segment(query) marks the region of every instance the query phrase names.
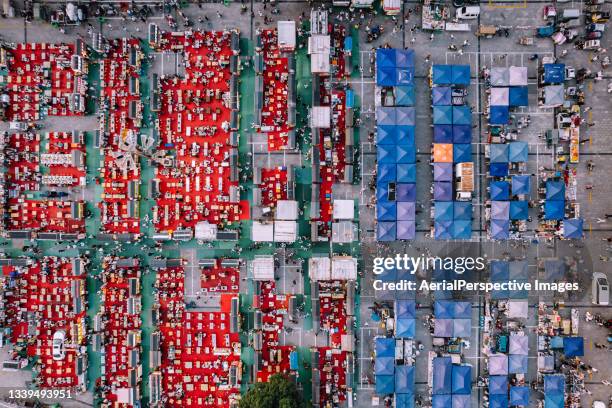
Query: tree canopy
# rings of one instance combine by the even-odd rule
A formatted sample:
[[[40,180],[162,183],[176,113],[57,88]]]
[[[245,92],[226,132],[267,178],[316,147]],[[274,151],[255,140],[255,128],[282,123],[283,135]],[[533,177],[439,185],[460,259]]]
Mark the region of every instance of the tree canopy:
[[[240,408],[304,408],[305,406],[298,391],[296,384],[287,377],[279,374],[272,375],[267,383],[256,383],[243,397],[240,402]]]

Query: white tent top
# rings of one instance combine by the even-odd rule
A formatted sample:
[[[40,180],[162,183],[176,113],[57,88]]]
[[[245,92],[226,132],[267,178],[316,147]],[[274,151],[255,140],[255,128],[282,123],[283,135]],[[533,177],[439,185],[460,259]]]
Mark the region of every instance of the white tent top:
[[[297,238],[297,221],[274,221],[274,242],[284,242],[288,243],[295,242]]]
[[[507,303],[508,318],[528,318],[528,300],[509,300]]]
[[[277,220],[297,220],[298,216],[298,205],[297,201],[293,200],[278,200],[277,203],[276,211],[275,215]]]
[[[357,259],[347,256],[334,256],[332,259],[332,269],[331,278],[338,280],[356,280],[357,274]]]
[[[331,70],[330,58],[329,54],[317,54],[311,54],[311,73],[324,74],[329,74]]]
[[[341,221],[337,222],[332,222],[332,242],[339,243],[348,243],[353,242],[356,238],[356,231],[355,224],[351,221]]]
[[[254,280],[274,280],[274,256],[259,256],[251,261],[251,268]]]
[[[328,35],[323,35],[317,34],[312,36],[308,38],[308,54],[325,54],[329,57],[330,52],[331,48],[330,43],[331,45],[330,36]]]
[[[195,238],[198,240],[208,241],[212,241],[216,239],[218,229],[217,225],[208,223],[206,220],[202,222],[198,222],[195,227]]]
[[[524,86],[528,85],[528,74],[527,67],[523,67],[511,66],[509,69],[509,85],[514,86]]]
[[[344,200],[336,199],[333,203],[333,218],[341,220],[353,220],[355,215],[355,204],[353,200]]]
[[[509,88],[505,87],[495,87],[491,89],[491,106],[509,106]]]
[[[323,280],[330,280],[331,274],[331,261],[329,257],[313,257],[309,259],[309,278],[314,281]]]
[[[296,22],[292,20],[293,21],[278,21],[277,25],[278,33],[278,45],[280,49],[289,50],[295,49],[296,45]]]
[[[315,106],[310,109],[311,111],[310,126],[314,128],[331,128],[331,106]]]
[[[258,242],[274,242],[274,225],[271,223],[265,223],[254,221],[252,225],[251,236],[252,240]]]

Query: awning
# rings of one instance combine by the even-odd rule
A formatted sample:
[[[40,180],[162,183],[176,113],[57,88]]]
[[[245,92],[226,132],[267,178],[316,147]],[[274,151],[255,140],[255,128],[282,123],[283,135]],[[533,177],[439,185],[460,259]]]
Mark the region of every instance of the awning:
[[[560,180],[554,181],[556,180],[548,180],[546,183],[546,201],[565,201],[565,183]]]

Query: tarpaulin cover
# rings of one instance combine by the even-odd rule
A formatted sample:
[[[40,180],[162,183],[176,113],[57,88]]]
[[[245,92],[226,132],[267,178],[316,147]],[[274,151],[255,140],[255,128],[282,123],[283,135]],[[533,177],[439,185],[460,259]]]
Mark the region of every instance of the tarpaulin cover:
[[[472,129],[470,125],[459,125],[455,124],[452,128],[453,139],[453,143],[471,143],[472,139],[472,134],[471,136]]]
[[[489,408],[508,408],[508,398],[507,394],[496,394],[498,395],[493,395],[490,397]]]
[[[528,71],[527,67],[520,66],[510,66],[509,69],[509,86],[526,86],[528,83]]]
[[[396,321],[396,337],[403,338],[412,338],[415,336],[415,332],[416,320],[413,318],[397,318]]]
[[[448,182],[434,182],[434,187],[433,185],[434,191],[433,195],[435,201],[451,201],[453,196],[452,191],[452,183]]]
[[[472,121],[472,115],[471,110],[469,106],[453,106],[452,115],[452,123],[455,125],[470,125],[471,127]]]
[[[392,107],[378,107],[376,111],[376,120],[378,125],[396,125],[396,108]]]
[[[508,163],[509,159],[509,146],[506,144],[490,144],[490,163]]]
[[[376,51],[376,66],[392,67],[396,67],[396,50],[389,48],[378,48]]]
[[[395,313],[396,317],[401,318],[416,318],[416,302],[413,300],[397,300],[395,303]]]
[[[376,357],[395,357],[395,342],[393,338],[384,338],[376,338],[375,347]]]
[[[509,211],[510,205],[508,201],[491,201],[491,220],[509,220]]]
[[[397,219],[396,212],[396,202],[377,202],[377,220],[384,221],[393,221]]]
[[[452,336],[455,337],[468,338],[471,334],[471,319],[456,319],[452,320],[453,324],[453,332]]]
[[[490,116],[489,123],[492,125],[504,125],[508,124],[509,118],[509,108],[506,106],[491,106],[490,111]]]
[[[396,163],[416,163],[416,151],[414,146],[406,145],[402,145],[398,144],[396,148]]]
[[[511,354],[524,355],[528,355],[528,337],[523,335],[511,335],[509,339],[509,353]]]
[[[383,86],[387,87],[396,85],[396,67],[388,67],[377,65],[376,74],[376,81],[378,86]]]
[[[396,125],[410,125],[414,126],[416,122],[416,112],[414,107],[402,107],[396,107]]]
[[[414,51],[410,49],[406,50],[407,49],[394,49],[395,53],[395,66],[402,68],[409,68],[415,66],[414,59]]]
[[[493,354],[489,356],[488,369],[490,375],[508,375],[508,360],[507,355],[503,354]]]
[[[509,106],[513,107],[528,106],[528,86],[519,86],[517,87],[511,87],[509,93]]]
[[[528,355],[510,355],[508,361],[509,359],[509,374],[516,374],[527,373],[528,367]]]
[[[546,201],[544,205],[544,220],[561,220],[564,218],[564,214],[565,202],[563,201]]]
[[[508,380],[507,376],[499,375],[494,376],[489,376],[489,395],[504,395],[508,393]]]
[[[410,240],[415,238],[416,234],[416,224],[414,220],[406,220],[402,221],[398,221],[397,223],[396,238],[402,240]]]
[[[415,103],[415,90],[414,86],[407,86],[399,86],[395,87],[395,104],[398,106],[413,106]]]
[[[523,162],[527,162],[528,158],[528,146],[527,142],[518,141],[516,142],[511,142],[509,145],[509,161],[513,163]]]
[[[510,193],[510,184],[506,181],[494,181],[490,183],[490,194],[491,200],[508,200]]]
[[[396,186],[396,201],[412,202],[416,201],[416,184],[410,183],[398,183]]]
[[[392,241],[396,240],[396,222],[386,222],[378,222],[377,229],[377,241]]]
[[[563,337],[563,343],[564,353],[566,357],[580,357],[584,355],[584,341],[583,337]]]
[[[452,317],[458,319],[466,319],[471,318],[472,314],[472,308],[471,310],[472,303],[465,301],[456,301],[452,303]]]
[[[397,143],[397,127],[393,125],[377,125],[377,145],[392,145]]]
[[[416,213],[416,202],[398,202],[396,211],[397,213],[397,221],[414,221]]]
[[[376,394],[383,395],[390,394],[394,393],[394,386],[395,384],[394,379],[394,375],[376,375]]]
[[[461,220],[454,220],[452,227],[452,235],[453,239],[470,239],[472,234],[472,225],[471,221]]]
[[[394,357],[382,357],[376,356],[375,363],[375,375],[394,375],[395,365]]]
[[[508,68],[496,67],[490,69],[490,80],[491,86],[509,86],[509,77],[510,73]]]
[[[401,393],[406,394],[413,393],[414,390],[415,378],[414,366],[401,365],[396,367],[395,374],[395,393]]]
[[[414,73],[414,72],[413,68],[396,68],[396,85],[413,85]]]
[[[447,201],[449,202],[434,202],[434,217],[435,221],[452,221],[454,218],[454,212],[453,202]]]
[[[508,175],[509,171],[509,165],[506,161],[506,163],[490,163],[489,170],[489,174],[494,177],[504,177]]]
[[[378,163],[385,164],[396,163],[396,155],[397,145],[381,145],[377,147],[377,157]]]
[[[510,402],[509,400],[511,406],[528,406],[529,402],[530,394],[529,387],[523,386],[515,386],[510,388]]]
[[[397,164],[396,171],[396,178],[397,182],[416,183],[416,164],[412,163],[401,163]]]
[[[509,106],[509,88],[505,87],[495,87],[490,89],[490,106]]]
[[[544,375],[544,393],[548,395],[564,395],[565,387],[565,379],[564,375],[558,374],[552,375]]]
[[[546,394],[545,397],[544,404],[544,408],[563,408],[565,405],[564,399],[564,395],[562,394],[554,395],[550,395]]]
[[[548,259],[550,260],[545,260],[544,265],[544,269],[545,279],[548,281],[552,281],[562,279],[567,271],[567,267],[564,261],[559,259]]]
[[[452,394],[470,394],[471,390],[471,371],[472,367],[468,365],[452,365]]]
[[[491,282],[503,282],[509,280],[509,262],[500,260],[494,260],[490,262],[490,266]]]
[[[446,125],[434,125],[433,134],[433,143],[449,143],[453,142],[453,126],[448,124]]]
[[[395,126],[396,130],[395,139],[397,144],[415,146],[415,127],[411,125],[399,125]]]
[[[432,67],[432,80],[433,84],[438,85],[447,85],[452,84],[452,65],[440,65],[434,64]]]
[[[396,181],[397,174],[396,169],[396,165],[392,163],[377,163],[377,183],[387,182],[392,182]]]
[[[439,394],[450,394],[451,390],[452,361],[450,357],[434,357],[433,360],[433,375],[432,394],[436,395]]]
[[[512,194],[517,195],[530,194],[530,176],[526,175],[516,175],[512,177]]]
[[[563,85],[551,85],[544,87],[544,105],[550,107],[559,106],[563,104],[565,98],[564,96],[565,90]]]
[[[438,395],[433,395],[432,400],[432,408],[448,408],[452,403],[452,396],[449,394],[436,394]]]
[[[564,238],[571,239],[581,239],[583,236],[583,219],[578,218],[576,219],[565,219],[563,222],[563,234]]]
[[[432,87],[432,105],[452,105],[452,91],[450,87]]]
[[[509,238],[509,220],[491,220],[491,236],[493,239],[502,240]]]
[[[463,220],[468,221],[472,219],[472,202],[454,202],[453,205],[454,220]]]
[[[395,408],[414,408],[415,404],[414,403],[415,397],[414,399],[414,394],[410,393],[412,394],[396,394]]]
[[[565,64],[544,64],[544,74],[543,78],[545,83],[563,83],[565,79]]]
[[[453,396],[452,394],[452,408],[471,408],[471,395],[454,394]]]
[[[456,85],[470,85],[470,65],[452,65],[452,83]]]
[[[388,182],[377,182],[376,195],[378,203],[379,202],[389,202],[388,191]]]
[[[471,144],[466,143],[464,144],[453,144],[453,159],[454,163],[461,163],[468,162],[472,161],[472,155]]]
[[[433,163],[433,177],[434,181],[453,181],[453,167],[452,163]]]
[[[436,125],[445,125],[443,124],[449,125],[453,124],[453,116],[452,106],[433,106],[433,124]]]
[[[520,280],[528,280],[529,276],[528,269],[528,262],[525,260],[516,260],[518,261],[513,261],[509,263],[509,279]]]
[[[453,144],[433,143],[433,162],[452,163],[453,161]]]
[[[510,220],[528,220],[528,201],[510,201]]]

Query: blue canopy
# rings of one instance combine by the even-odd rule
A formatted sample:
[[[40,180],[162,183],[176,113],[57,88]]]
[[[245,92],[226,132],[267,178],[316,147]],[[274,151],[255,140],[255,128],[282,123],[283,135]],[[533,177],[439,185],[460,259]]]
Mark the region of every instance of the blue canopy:
[[[415,202],[416,200],[416,184],[410,183],[398,183],[396,186],[396,201]]]
[[[513,163],[527,162],[528,158],[528,146],[527,142],[518,141],[516,142],[511,142],[509,145],[509,161]]]
[[[452,192],[453,192],[452,186],[452,182],[434,182],[433,186],[434,190],[433,196],[435,201],[451,201],[453,196]]]
[[[495,376],[489,376],[489,395],[506,395],[508,392],[508,380],[507,376],[501,375]]]
[[[470,85],[470,65],[452,65],[452,83],[456,85]]]
[[[414,69],[412,68],[402,68],[398,67],[397,69],[396,67],[396,85],[413,85],[414,73]]]
[[[397,300],[395,303],[395,313],[396,317],[401,318],[416,318],[416,302],[413,300]]]
[[[377,338],[376,337],[375,346],[376,357],[393,357],[394,359],[395,353],[395,340],[392,338],[386,338],[381,337]]]
[[[395,182],[397,177],[396,166],[394,163],[377,163],[377,183],[388,182]]]
[[[465,105],[461,106],[453,106],[452,119],[452,123],[455,125],[467,125],[471,126],[472,122],[472,115],[470,107]]]
[[[472,367],[468,365],[452,365],[452,394],[470,394],[471,390],[471,371]]]
[[[452,303],[452,317],[458,319],[464,319],[471,318],[472,314],[472,303],[465,301],[456,301]]]
[[[509,262],[500,260],[493,260],[490,264],[491,282],[503,282],[509,280]]]
[[[509,213],[510,205],[508,201],[491,201],[491,220],[509,220]]]
[[[453,202],[453,215],[455,220],[461,220],[468,221],[472,219],[472,202]]]
[[[471,408],[471,395],[459,394],[456,394],[452,395],[452,408]]]
[[[452,405],[452,398],[450,394],[437,394],[432,396],[432,408],[447,408]]]
[[[399,125],[395,127],[396,137],[395,139],[397,144],[404,145],[415,146],[415,126],[409,125]]]
[[[376,375],[376,394],[381,395],[391,394],[394,393],[394,385],[395,387],[394,375]]]
[[[522,195],[530,193],[530,175],[516,175],[512,177],[512,195]]]
[[[565,81],[565,64],[544,64],[544,83],[549,84],[559,84]]]
[[[396,178],[397,182],[412,183],[416,183],[416,164],[412,163],[398,163],[396,169]]]
[[[508,370],[510,374],[519,374],[528,372],[528,357],[529,356],[525,355],[514,354],[509,356],[508,361]]]
[[[406,221],[414,221],[416,213],[416,202],[401,201],[403,202],[397,202],[396,210],[397,214],[397,220]]]
[[[376,65],[386,67],[396,67],[396,50],[389,48],[378,48],[376,51]]]
[[[402,221],[397,221],[397,234],[396,236],[398,240],[411,240],[415,238],[416,234],[416,222],[413,220],[406,220]]]
[[[510,220],[528,220],[528,201],[510,201]]]
[[[528,106],[528,86],[518,86],[516,87],[510,87],[509,94],[509,105],[512,107],[524,106]]]
[[[565,387],[565,379],[564,375],[560,374],[556,374],[552,375],[544,375],[544,393],[548,395],[564,395]]]
[[[453,124],[453,111],[452,106],[433,106],[433,125],[449,125]]]
[[[453,143],[453,126],[449,124],[445,125],[434,125],[433,134],[433,143]]]
[[[401,106],[403,107],[396,107],[396,125],[409,125],[413,126],[416,125],[416,112],[414,107]]]
[[[451,381],[452,361],[450,357],[434,357],[433,360],[433,377],[432,394],[436,395],[439,394],[450,394],[451,390]]]
[[[508,398],[507,394],[498,394],[490,396],[489,408],[508,408]]]
[[[381,145],[377,147],[377,159],[378,163],[385,164],[396,163],[396,155],[397,145]]]
[[[434,315],[436,319],[440,318],[441,319],[450,319],[454,317],[454,302],[449,300],[439,300],[434,302]]]
[[[437,318],[434,322],[434,330],[433,335],[436,337],[444,337],[449,338],[453,337],[453,319],[439,319]]]
[[[396,108],[392,107],[378,107],[376,110],[376,121],[378,125],[396,125]]]
[[[449,87],[432,87],[432,105],[452,105],[452,89]]]
[[[544,205],[544,220],[561,220],[564,218],[564,214],[565,202],[563,201],[546,201]]]
[[[396,85],[396,67],[388,67],[377,65],[376,72],[376,82],[378,86],[383,86],[387,87]]]
[[[530,394],[529,387],[523,386],[514,386],[510,388],[510,402],[509,400],[511,406],[525,406],[525,407],[529,405]]]
[[[509,146],[506,144],[490,144],[490,163],[509,163]]]
[[[396,241],[396,222],[382,222],[378,222],[377,227],[377,241]]]
[[[499,240],[504,240],[509,238],[509,220],[491,220],[491,238]]]
[[[394,49],[395,53],[395,66],[403,68],[409,68],[415,66],[414,59],[414,50],[408,49]]]
[[[490,163],[489,170],[489,174],[494,177],[504,177],[508,175],[509,171],[509,165],[506,161],[505,163]]]
[[[434,202],[434,217],[435,221],[453,221],[453,202]]]
[[[414,403],[415,397],[414,399],[414,394],[397,394],[396,392],[395,404],[395,408],[414,408],[415,404]]]
[[[377,125],[377,145],[392,145],[397,143],[397,127],[393,125]]]
[[[414,146],[406,145],[402,145],[398,144],[396,148],[396,156],[395,158],[397,163],[416,163],[416,150]]]
[[[438,85],[447,85],[452,84],[452,65],[440,65],[434,64],[432,67],[432,80],[433,84]]]
[[[472,234],[472,222],[467,220],[454,220],[452,227],[452,233],[453,239],[470,239]]]
[[[397,219],[396,212],[396,202],[377,202],[377,220],[382,221],[393,221]]]
[[[395,87],[395,106],[413,106],[415,103],[415,90],[414,86],[403,85]]]
[[[388,182],[377,182],[377,186],[376,191],[377,202],[389,202],[388,191]]]
[[[546,394],[545,397],[544,404],[544,408],[563,408],[565,405],[564,399],[564,395],[563,394],[559,394],[551,395]]]
[[[453,221],[434,221],[434,239],[439,240],[452,239],[453,233],[452,226],[453,228]]]
[[[490,106],[490,116],[489,123],[492,125],[507,125],[509,120],[509,106]]]
[[[453,139],[452,142],[455,143],[471,143],[472,139],[472,129],[470,125],[458,125],[456,124],[452,126]]]
[[[456,338],[458,337],[465,338],[470,337],[471,333],[471,319],[452,319],[453,325],[453,332],[452,336]]]
[[[445,181],[449,182],[453,180],[453,163],[445,163],[437,162],[433,164],[433,177],[434,181]]]
[[[563,337],[563,343],[564,353],[566,357],[579,357],[584,356],[584,341],[583,337]]]
[[[464,144],[453,144],[453,163],[461,163],[468,162],[472,161],[472,155],[471,144],[468,143]]]
[[[344,39],[344,50],[348,52],[352,52],[353,45],[353,41],[352,36],[346,36]]]
[[[395,374],[395,392],[405,394],[414,393],[415,377],[414,366],[401,365],[396,367]]]
[[[490,195],[491,199],[496,201],[501,200],[508,200],[510,195],[510,184],[506,181],[494,181],[490,183]]]
[[[376,356],[375,361],[375,375],[394,375],[395,365],[394,357],[382,357]]]
[[[581,239],[583,236],[583,219],[579,218],[574,219],[565,219],[563,223],[563,234],[564,238],[569,239]]]

